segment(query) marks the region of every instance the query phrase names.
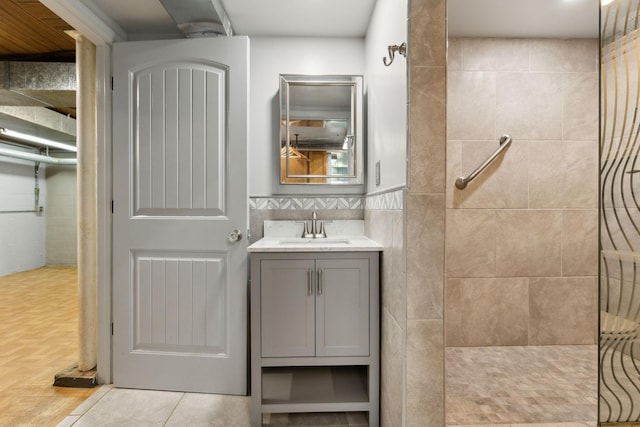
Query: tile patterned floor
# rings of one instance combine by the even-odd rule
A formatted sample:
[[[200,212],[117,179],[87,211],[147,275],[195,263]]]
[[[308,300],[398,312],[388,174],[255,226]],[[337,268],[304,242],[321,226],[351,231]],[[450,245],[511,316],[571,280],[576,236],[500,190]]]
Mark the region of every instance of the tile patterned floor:
[[[581,423],[572,423],[538,423],[516,424],[481,424],[482,427],[589,427],[593,424]],[[473,425],[457,426],[458,427],[478,427],[481,425],[475,424],[477,425]]]
[[[57,427],[87,427],[110,426],[126,427],[179,426],[243,427],[249,426],[249,399],[245,397],[158,391],[121,389],[107,385],[102,387],[61,422]]]
[[[446,362],[447,391],[446,398],[446,421],[448,426],[487,425],[510,426],[537,423],[568,423],[560,426],[572,426],[595,425],[597,417],[597,346],[536,346],[532,347],[459,347],[446,349]]]
[[[596,427],[596,378],[597,350],[595,346],[554,346],[541,347],[447,348],[447,425],[461,427],[586,427]],[[182,426],[249,427],[249,397],[245,397],[119,389],[109,386],[104,386],[62,422],[58,427],[136,426]],[[263,418],[264,427],[367,427],[366,417],[361,413],[333,414],[272,414]]]
[[[130,427],[184,427],[250,427],[249,408],[250,398],[246,397],[140,390],[119,389],[109,385],[101,387],[86,401],[61,422],[57,427],[98,427],[107,426]],[[274,414],[263,416],[264,427],[364,427],[368,426],[365,413],[331,413],[329,414]],[[487,423],[460,424],[456,427],[476,427],[480,424],[484,427],[594,427],[596,423],[582,422],[550,422],[546,423]]]
[[[77,269],[72,267],[45,267],[0,277],[0,372],[2,376],[0,383],[0,427],[33,426],[54,426],[73,409],[83,402],[95,389],[52,387],[55,374],[77,362],[78,343],[77,322]]]
[[[104,426],[135,427],[250,427],[249,407],[250,398],[246,397],[188,393],[122,389],[108,385],[102,387],[61,422],[57,427],[100,427]],[[274,414],[263,417],[264,427],[367,427],[367,422],[364,413],[334,413],[329,414]]]

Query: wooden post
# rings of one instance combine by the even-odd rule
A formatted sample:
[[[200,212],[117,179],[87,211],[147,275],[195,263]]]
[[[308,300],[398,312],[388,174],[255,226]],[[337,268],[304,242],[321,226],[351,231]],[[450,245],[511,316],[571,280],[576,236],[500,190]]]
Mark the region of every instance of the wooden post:
[[[87,371],[96,367],[97,361],[97,146],[96,123],[96,46],[80,34],[76,38],[77,90],[77,127],[78,163],[77,167],[78,197],[78,277],[79,303],[79,342],[78,371]]]

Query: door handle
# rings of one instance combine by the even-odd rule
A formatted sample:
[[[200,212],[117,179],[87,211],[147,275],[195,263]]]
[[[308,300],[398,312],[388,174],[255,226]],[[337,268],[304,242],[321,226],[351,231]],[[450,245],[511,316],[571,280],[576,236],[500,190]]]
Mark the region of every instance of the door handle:
[[[227,240],[231,243],[237,242],[242,239],[242,233],[240,230],[236,229],[229,233]]]
[[[323,292],[322,274],[322,270],[318,269],[317,272],[317,294],[322,296]]]
[[[312,273],[312,269],[308,269],[308,294],[309,296],[313,295],[313,282]]]

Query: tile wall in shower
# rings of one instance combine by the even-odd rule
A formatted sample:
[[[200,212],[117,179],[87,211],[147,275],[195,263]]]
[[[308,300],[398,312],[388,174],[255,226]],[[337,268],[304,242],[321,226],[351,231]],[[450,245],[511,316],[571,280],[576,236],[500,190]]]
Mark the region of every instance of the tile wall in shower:
[[[598,40],[520,39],[478,39],[462,38],[449,40],[448,97],[446,268],[446,322],[448,346],[536,345],[557,344],[592,344],[596,342],[596,308],[598,231]],[[455,177],[470,173],[498,147],[498,140],[503,133],[513,137],[512,146],[463,191],[454,188]]]

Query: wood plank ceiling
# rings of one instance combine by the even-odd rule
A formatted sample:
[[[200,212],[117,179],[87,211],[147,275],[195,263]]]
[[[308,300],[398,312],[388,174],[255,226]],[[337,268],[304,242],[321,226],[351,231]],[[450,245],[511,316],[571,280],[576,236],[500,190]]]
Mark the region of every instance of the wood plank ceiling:
[[[0,0],[0,61],[75,62],[75,40],[63,31],[74,29],[37,0]],[[50,109],[72,117],[76,115],[75,108],[56,106]]]
[[[74,29],[43,5],[37,0],[0,0],[0,61],[4,60],[39,61],[48,62],[52,61],[59,62],[75,62],[75,40],[63,32]]]

